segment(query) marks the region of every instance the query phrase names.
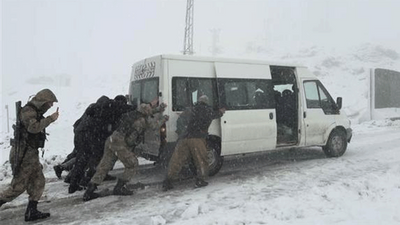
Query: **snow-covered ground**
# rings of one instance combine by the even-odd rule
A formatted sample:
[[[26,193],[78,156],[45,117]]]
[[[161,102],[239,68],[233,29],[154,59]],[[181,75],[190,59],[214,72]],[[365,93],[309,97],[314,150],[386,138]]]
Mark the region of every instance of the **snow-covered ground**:
[[[168,192],[161,192],[162,171],[158,170],[150,174],[156,178],[156,184],[152,183],[143,190],[139,189],[133,196],[126,197],[110,196],[86,202],[81,201],[82,192],[71,195],[66,194],[68,185],[56,179],[55,174],[46,169],[47,187],[39,208],[52,213],[52,217],[38,224],[186,224],[347,224],[400,224],[399,208],[400,204],[400,137],[400,121],[388,121],[367,122],[354,126],[355,136],[346,153],[342,158],[327,159],[319,148],[301,149],[293,151],[274,152],[229,159],[219,173],[210,179],[210,185],[200,189],[193,189],[193,181],[189,180],[176,185],[175,189]],[[24,194],[1,208],[0,215],[2,224],[21,224],[28,195]],[[147,177],[141,174],[133,183],[140,181],[146,184]],[[99,188],[112,188],[114,182],[107,182]],[[0,189],[4,189],[10,178],[1,181]]]
[[[307,47],[291,53],[275,50],[268,50],[262,53],[247,53],[240,57],[253,58],[261,58],[275,61],[294,62],[306,65],[319,77],[335,99],[339,96],[343,97],[343,111],[352,119],[354,135],[346,153],[341,158],[327,159],[319,148],[309,148],[249,155],[237,158],[231,157],[227,159],[220,173],[210,179],[210,185],[200,189],[193,189],[193,181],[188,179],[171,191],[162,193],[160,186],[164,171],[147,165],[132,183],[141,182],[149,185],[144,189],[138,189],[135,195],[127,197],[110,196],[87,202],[81,200],[83,192],[67,194],[68,185],[57,179],[52,169],[53,165],[60,163],[73,148],[72,124],[83,112],[88,105],[102,95],[112,96],[127,93],[129,75],[109,77],[101,77],[95,80],[86,79],[74,82],[70,87],[49,86],[56,94],[59,100],[60,118],[48,128],[49,137],[42,160],[47,181],[45,193],[38,208],[52,213],[52,217],[38,224],[233,224],[396,224],[400,224],[400,121],[382,120],[369,122],[368,99],[368,84],[370,68],[380,67],[400,71],[400,56],[398,52],[384,47],[365,44],[353,48],[343,49],[327,49],[315,46]],[[10,166],[7,162],[9,147],[8,141],[11,134],[7,129],[5,105],[10,107],[10,127],[15,119],[14,112],[14,102],[22,99],[24,104],[28,97],[45,86],[26,84],[19,87],[2,87],[2,127],[0,147],[0,190],[4,190],[11,180]],[[15,200],[0,207],[0,224],[23,224],[23,215],[27,201],[27,195],[23,194]],[[114,182],[107,182],[99,188],[112,188]]]

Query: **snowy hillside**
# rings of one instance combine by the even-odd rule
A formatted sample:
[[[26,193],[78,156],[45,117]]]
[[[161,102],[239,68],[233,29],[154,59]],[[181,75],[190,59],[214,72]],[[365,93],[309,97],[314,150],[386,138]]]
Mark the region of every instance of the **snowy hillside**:
[[[331,94],[334,99],[339,96],[343,97],[343,109],[350,118],[353,123],[357,123],[369,120],[368,102],[369,82],[370,68],[382,68],[400,71],[400,52],[380,46],[369,44],[364,44],[355,47],[343,49],[336,48],[332,49],[317,46],[313,46],[301,49],[293,53],[268,51],[261,54],[253,54],[253,56],[262,59],[289,61],[298,63],[302,65],[306,65],[320,79]]]
[[[9,106],[10,126],[15,121],[14,102],[20,100],[25,104],[29,97],[44,87],[52,89],[56,94],[59,101],[55,106],[60,109],[60,118],[47,129],[49,135],[42,161],[48,183],[40,207],[52,212],[51,219],[41,224],[233,224],[391,224],[400,223],[399,211],[400,201],[400,162],[400,125],[398,121],[369,121],[368,103],[369,77],[370,69],[378,67],[400,71],[400,53],[395,50],[369,44],[364,44],[353,48],[343,49],[331,49],[315,46],[308,47],[292,52],[276,49],[267,49],[260,51],[251,51],[233,56],[243,58],[255,58],[288,63],[292,62],[308,66],[313,73],[317,75],[334,98],[343,96],[343,110],[352,120],[354,131],[354,137],[344,156],[337,159],[326,159],[320,149],[303,149],[297,152],[285,151],[281,154],[269,153],[250,157],[249,161],[235,158],[227,161],[220,173],[211,179],[210,187],[192,190],[192,182],[188,181],[176,189],[166,193],[159,191],[160,174],[155,175],[155,185],[138,190],[138,194],[127,198],[113,196],[85,203],[81,201],[82,192],[68,195],[66,184],[56,179],[52,166],[64,160],[73,147],[72,125],[80,116],[87,106],[102,95],[106,95],[112,98],[119,94],[127,94],[128,88],[129,74],[115,76],[76,80],[68,87],[36,85],[25,83],[18,87],[12,86],[2,87],[0,158],[0,190],[4,189],[11,181],[11,171],[8,163],[9,139],[12,133],[7,127],[5,105]],[[28,195],[24,194],[12,202],[0,208],[0,225],[4,219],[9,224],[20,224]],[[144,182],[147,178],[139,175]],[[227,58],[233,55],[220,55]],[[104,186],[112,187],[112,183]],[[52,113],[55,107],[47,113]]]

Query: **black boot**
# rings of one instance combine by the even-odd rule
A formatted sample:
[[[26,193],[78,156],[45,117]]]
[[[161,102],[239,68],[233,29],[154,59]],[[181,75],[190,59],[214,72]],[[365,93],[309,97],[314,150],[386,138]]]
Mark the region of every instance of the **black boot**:
[[[195,185],[196,189],[197,188],[203,187],[208,185],[208,182],[207,182],[202,179],[196,178]]]
[[[64,169],[63,169],[61,165],[57,165],[52,168],[54,169],[56,176],[57,176],[59,180],[60,179],[63,177],[61,176]]]
[[[26,212],[25,213],[25,221],[33,221],[35,220],[42,219],[50,217],[50,213],[43,213],[37,210],[37,206],[38,202],[36,201],[29,201]]]
[[[113,194],[116,195],[131,195],[134,193],[131,190],[127,189],[126,185],[124,185],[128,182],[121,179],[118,179],[117,183],[113,190]]]
[[[74,192],[79,191],[83,190],[83,188],[77,184],[73,184],[71,183],[69,187],[69,191],[68,189],[69,194],[76,193]]]
[[[172,183],[169,179],[165,179],[163,182],[162,189],[163,191],[167,191],[171,189],[173,189],[173,187]]]
[[[95,184],[91,182],[89,182],[88,187],[83,196],[83,201],[88,201],[99,197],[99,194],[98,193],[94,193],[94,192],[97,188],[97,184]]]
[[[0,207],[4,204],[7,202],[3,200],[0,200]]]
[[[87,176],[83,177],[79,183],[79,185],[83,187],[87,187],[89,182],[90,182],[91,178],[92,177],[85,177]]]
[[[66,183],[70,183],[71,181],[71,173],[67,173],[69,174],[64,178],[64,182]]]

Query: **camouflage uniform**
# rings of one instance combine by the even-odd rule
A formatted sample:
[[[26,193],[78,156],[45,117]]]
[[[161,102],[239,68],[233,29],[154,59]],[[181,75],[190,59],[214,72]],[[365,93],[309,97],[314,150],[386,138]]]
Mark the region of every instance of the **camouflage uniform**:
[[[18,156],[20,164],[18,172],[14,171],[14,175],[10,187],[1,193],[0,194],[0,202],[4,203],[11,201],[16,198],[26,190],[28,194],[30,203],[37,204],[43,193],[45,185],[45,178],[42,170],[42,166],[39,160],[38,149],[44,147],[45,133],[45,128],[48,126],[58,118],[58,112],[56,117],[49,116],[44,119],[43,114],[51,107],[53,102],[57,102],[57,99],[53,93],[48,89],[44,89],[36,94],[36,96],[22,108],[20,116],[22,125],[22,135],[20,145],[20,151]],[[14,165],[15,159],[15,153],[16,149],[13,146],[10,153],[10,160],[13,169],[18,165]],[[32,217],[28,217],[29,220]]]
[[[149,153],[158,154],[159,149],[161,141],[160,133],[160,129],[163,124],[167,121],[169,117],[165,115],[164,117],[162,113],[155,113],[155,114],[147,117],[146,119],[148,126],[144,133],[144,143],[139,143],[139,145],[135,147],[135,149],[134,153],[139,156],[144,152]]]
[[[150,105],[142,104],[137,111],[132,111],[124,114],[118,127],[111,136],[107,138],[104,151],[104,154],[96,170],[96,172],[92,178],[84,195],[82,200],[87,201],[98,197],[98,194],[94,193],[94,191],[102,182],[115,163],[118,158],[123,164],[125,168],[124,172],[121,178],[119,178],[117,184],[113,190],[113,194],[118,195],[129,195],[133,193],[127,189],[126,190],[125,184],[132,179],[136,172],[138,165],[138,160],[133,151],[138,144],[144,141],[143,137],[145,131],[149,126],[145,118],[148,116],[160,111],[164,111],[164,105],[160,107],[152,109]]]
[[[127,181],[129,181],[135,174],[136,169],[138,165],[138,160],[136,156],[132,151],[135,145],[141,142],[142,135],[146,127],[146,121],[143,116],[135,121],[131,127],[135,129],[134,130],[130,137],[134,142],[127,143],[126,139],[127,137],[121,129],[117,129],[106,141],[104,150],[104,154],[96,170],[95,174],[91,180],[91,182],[95,184],[100,185],[106,176],[108,172],[112,169],[117,158],[123,163],[125,169],[121,179]]]

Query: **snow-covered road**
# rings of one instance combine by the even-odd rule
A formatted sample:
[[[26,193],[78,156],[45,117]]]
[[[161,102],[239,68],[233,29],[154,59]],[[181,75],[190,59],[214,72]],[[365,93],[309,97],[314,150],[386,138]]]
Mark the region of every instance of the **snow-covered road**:
[[[38,222],[38,224],[165,224],[379,224],[400,224],[400,121],[377,121],[354,126],[354,136],[345,155],[339,158],[326,158],[320,148],[311,148],[277,151],[266,153],[227,158],[221,171],[210,179],[210,185],[200,189],[193,189],[193,180],[189,179],[175,185],[175,189],[168,192],[162,192],[160,187],[163,176],[163,169],[147,166],[142,167],[140,173],[132,183],[140,182],[150,185],[143,189],[138,189],[135,195],[127,197],[111,196],[86,202],[81,201],[83,192],[67,195],[67,184],[56,179],[54,175],[47,174],[48,181],[42,203],[38,207],[44,211],[50,211],[52,215],[50,219]],[[27,195],[24,194],[11,203],[4,205],[0,211],[0,224],[22,224]],[[112,188],[115,182],[107,182],[99,188]],[[6,183],[1,181],[0,188],[4,188]]]

